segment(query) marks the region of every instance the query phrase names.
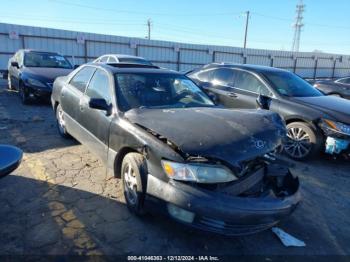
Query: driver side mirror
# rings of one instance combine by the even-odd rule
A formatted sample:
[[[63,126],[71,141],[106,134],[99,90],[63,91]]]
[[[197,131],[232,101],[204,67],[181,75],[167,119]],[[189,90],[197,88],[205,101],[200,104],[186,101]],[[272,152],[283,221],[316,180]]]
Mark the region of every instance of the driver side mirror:
[[[271,98],[260,94],[256,100],[258,107],[262,109],[268,110],[270,109],[271,99]]]
[[[18,62],[14,61],[12,61],[11,64],[12,68],[13,67],[19,68],[19,66]]]
[[[211,92],[206,92],[209,97],[214,103],[216,106],[219,102],[219,99],[217,95]]]
[[[110,104],[109,105],[105,99],[97,98],[91,98],[89,101],[89,106],[90,108],[99,110],[107,112],[106,113],[106,115],[110,115],[111,113],[112,106]]]

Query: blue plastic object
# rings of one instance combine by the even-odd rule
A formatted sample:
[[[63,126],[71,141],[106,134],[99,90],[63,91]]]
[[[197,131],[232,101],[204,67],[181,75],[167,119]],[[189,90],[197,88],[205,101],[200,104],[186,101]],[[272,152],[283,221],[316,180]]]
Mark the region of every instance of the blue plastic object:
[[[5,145],[0,145],[0,178],[5,176],[7,175],[16,169],[19,165],[22,159],[23,154],[21,149],[18,148],[13,146]]]
[[[350,141],[345,140],[331,137],[327,137],[326,144],[326,148],[325,152],[329,154],[338,154],[342,152],[343,150],[347,149],[350,143]]]

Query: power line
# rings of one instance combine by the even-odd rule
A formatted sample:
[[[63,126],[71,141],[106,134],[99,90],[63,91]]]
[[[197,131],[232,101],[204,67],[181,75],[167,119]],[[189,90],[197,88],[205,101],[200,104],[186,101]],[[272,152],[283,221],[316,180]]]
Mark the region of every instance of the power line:
[[[93,20],[91,19],[87,20],[83,20],[59,18],[57,19],[49,17],[45,17],[39,16],[41,17],[25,16],[21,15],[21,16],[10,15],[4,14],[6,15],[1,15],[2,18],[14,18],[22,20],[44,21],[54,22],[69,23],[93,24],[98,24],[105,25],[109,24],[122,25],[136,25],[143,26],[142,22],[135,22],[128,20]]]
[[[93,6],[88,5],[69,2],[58,0],[50,0],[50,1],[66,5],[73,6],[90,9],[97,10],[107,11],[108,12],[125,13],[137,15],[166,16],[202,16],[200,17],[207,16],[228,16],[238,14],[238,13],[231,12],[215,13],[179,13],[173,14],[175,13],[161,13],[143,12],[139,12],[127,10],[104,8]]]

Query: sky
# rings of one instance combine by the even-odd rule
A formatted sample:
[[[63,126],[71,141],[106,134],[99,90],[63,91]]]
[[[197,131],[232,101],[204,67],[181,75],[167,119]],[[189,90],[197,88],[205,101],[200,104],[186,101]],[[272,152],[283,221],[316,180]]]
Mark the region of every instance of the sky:
[[[1,0],[0,22],[96,33],[145,38],[147,34],[147,20],[151,18],[151,39],[201,44],[207,44],[242,47],[243,43],[246,18],[245,11],[251,11],[250,20],[248,29],[247,48],[253,48],[279,50],[291,50],[294,31],[292,25],[295,19],[297,0],[172,0],[14,0],[10,1]],[[341,54],[350,54],[350,0],[303,0],[306,6],[303,21],[305,25],[301,34],[300,51],[310,51],[318,50],[323,52]]]

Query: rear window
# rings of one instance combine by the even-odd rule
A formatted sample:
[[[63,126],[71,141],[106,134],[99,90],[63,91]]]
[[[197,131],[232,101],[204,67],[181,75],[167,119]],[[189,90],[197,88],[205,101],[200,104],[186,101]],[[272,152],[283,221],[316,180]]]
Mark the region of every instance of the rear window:
[[[135,64],[150,65],[154,65],[149,61],[144,59],[136,58],[118,58],[119,62],[122,63],[130,63]]]
[[[97,70],[93,67],[88,66],[84,67],[71,79],[70,84],[80,91],[84,93],[87,85],[95,70]]]

